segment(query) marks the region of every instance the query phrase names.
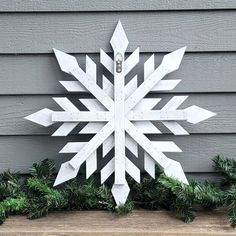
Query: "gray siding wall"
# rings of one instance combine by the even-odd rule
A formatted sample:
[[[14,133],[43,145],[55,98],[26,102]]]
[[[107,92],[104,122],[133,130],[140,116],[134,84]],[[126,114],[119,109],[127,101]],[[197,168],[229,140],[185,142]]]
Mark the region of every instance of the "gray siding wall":
[[[118,20],[121,20],[130,42],[128,49],[129,53],[140,45],[141,57],[141,62],[130,75],[131,78],[137,71],[141,83],[143,74],[143,63],[152,53],[156,52],[156,64],[160,63],[161,59],[165,53],[186,45],[188,48],[179,70],[165,77],[183,80],[172,92],[157,94],[149,94],[148,96],[164,98],[158,107],[163,106],[168,99],[175,94],[187,94],[191,96],[183,103],[182,108],[195,104],[217,113],[215,117],[196,125],[182,124],[192,134],[188,136],[172,136],[162,125],[158,124],[164,135],[148,135],[151,140],[174,140],[184,153],[168,154],[171,158],[180,161],[185,171],[194,178],[215,177],[211,164],[211,158],[218,154],[224,154],[229,157],[236,158],[236,32],[236,1],[224,0],[175,0],[171,1],[157,0],[152,1],[116,0],[109,1],[83,0],[54,0],[50,1],[42,0],[1,0],[0,5],[0,133],[0,171],[7,169],[17,170],[27,173],[30,165],[45,158],[53,158],[60,164],[72,156],[57,153],[68,141],[86,141],[92,137],[88,135],[75,136],[77,129],[68,137],[49,137],[56,127],[44,128],[23,119],[23,117],[45,107],[59,109],[51,97],[55,96],[68,95],[74,102],[79,97],[90,97],[88,93],[69,95],[58,81],[70,78],[61,71],[52,52],[53,47],[75,55],[83,69],[85,65],[85,54],[88,53],[97,63],[99,59],[99,49],[103,48],[106,52],[111,52],[109,41]],[[101,84],[101,73],[107,73],[98,63],[98,84]],[[136,164],[142,167],[142,153],[140,153],[140,161]]]

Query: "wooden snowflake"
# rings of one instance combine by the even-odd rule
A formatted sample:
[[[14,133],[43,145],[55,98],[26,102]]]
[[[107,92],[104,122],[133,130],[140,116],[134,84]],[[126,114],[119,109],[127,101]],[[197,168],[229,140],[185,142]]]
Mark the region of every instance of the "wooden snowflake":
[[[140,170],[126,157],[125,148],[129,149],[134,155],[138,157],[138,145],[143,148],[145,154],[144,159],[144,168],[151,176],[155,177],[155,163],[161,167],[166,175],[177,179],[188,184],[183,170],[179,162],[169,159],[163,152],[181,152],[180,148],[172,141],[150,141],[144,134],[149,133],[161,133],[151,121],[161,121],[174,135],[188,135],[187,131],[176,122],[183,120],[195,124],[216,114],[196,106],[192,106],[185,109],[178,109],[188,96],[175,96],[160,110],[152,109],[162,99],[158,98],[144,98],[149,92],[154,91],[172,90],[181,80],[161,80],[168,74],[178,69],[184,54],[186,46],[164,56],[160,65],[155,70],[154,65],[154,54],[144,63],[144,82],[137,87],[137,75],[125,85],[125,77],[139,61],[139,47],[125,60],[125,52],[129,42],[121,24],[119,21],[110,42],[114,52],[113,59],[101,49],[100,54],[100,63],[114,76],[114,84],[103,75],[103,89],[96,84],[96,64],[86,55],[86,73],[81,69],[74,57],[58,50],[53,49],[61,69],[61,70],[74,76],[77,81],[60,81],[63,86],[70,92],[88,91],[96,98],[92,99],[79,99],[87,107],[89,111],[81,111],[65,97],[57,97],[52,99],[65,111],[55,111],[45,108],[24,118],[44,126],[49,126],[57,122],[62,122],[61,126],[54,132],[53,136],[66,136],[81,122],[89,122],[79,133],[91,133],[95,134],[88,143],[76,142],[68,142],[59,153],[77,153],[71,160],[62,164],[54,185],[62,183],[76,177],[81,165],[86,161],[86,174],[87,178],[97,170],[97,149],[101,144],[103,148],[103,158],[114,147],[114,156],[101,170],[101,184],[114,173],[114,184],[112,188],[112,193],[118,206],[125,203],[130,190],[126,180],[126,172],[139,183],[140,179]]]

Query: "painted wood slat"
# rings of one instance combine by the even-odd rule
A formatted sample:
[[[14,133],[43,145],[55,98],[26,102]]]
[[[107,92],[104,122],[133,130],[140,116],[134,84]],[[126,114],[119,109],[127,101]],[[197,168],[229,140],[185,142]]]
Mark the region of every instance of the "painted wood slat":
[[[173,134],[178,135],[188,135],[188,132],[180,125],[175,121],[164,121],[162,122]],[[162,108],[163,111],[167,110],[175,110],[189,97],[187,96],[173,96],[170,101]]]
[[[39,126],[23,119],[24,117],[37,111],[45,107],[49,108],[52,110],[57,111],[60,109],[50,96],[33,96],[1,96],[0,103],[0,135],[51,135],[59,125],[54,125],[50,127],[46,128],[42,126]],[[192,125],[186,122],[180,122],[181,126],[191,134],[202,133],[223,133],[236,133],[236,116],[235,118],[236,108],[235,104],[236,94],[191,94],[184,104],[179,108],[183,109],[194,104],[217,113],[217,116],[213,117],[209,120],[207,120],[196,125]],[[163,99],[156,105],[159,109],[166,104],[172,96],[170,95],[156,95],[152,94],[151,98],[159,97]],[[154,122],[154,124],[163,134],[170,133],[163,125],[158,122]],[[77,106],[80,110],[83,107]],[[73,130],[74,133],[79,130]],[[46,125],[51,125],[51,120],[50,123]],[[70,96],[71,102],[72,100]]]
[[[127,173],[137,182],[140,183],[140,171],[126,156],[125,160],[125,164]]]
[[[55,49],[53,49],[61,69],[63,71],[74,76],[81,84],[83,84],[86,89],[95,96],[97,100],[101,102],[108,110],[113,110],[113,102],[110,98],[96,83],[94,76],[95,72],[92,72],[92,77],[90,73],[84,73],[84,71],[79,67],[75,57],[72,56]],[[86,63],[86,71],[89,71],[89,66],[91,66],[91,69],[94,70],[94,64],[90,59],[90,64]]]
[[[52,99],[60,106],[60,107],[66,111],[73,112],[77,112],[79,111],[77,107],[73,105],[68,98],[64,97],[62,97],[58,98],[56,97]],[[51,135],[54,136],[66,136],[79,124],[77,123],[64,123]]]
[[[54,186],[69,180],[77,176],[80,167],[83,162],[94,152],[113,131],[114,129],[114,120],[112,119],[101,129],[99,133],[98,133],[80,150],[70,161],[64,162],[61,166],[55,181]]]
[[[161,65],[154,71],[144,81],[136,90],[126,101],[126,113],[138,104],[141,99],[150,92],[150,91],[165,75],[178,69],[184,54],[186,48],[185,47],[179,49],[164,56]]]
[[[103,184],[110,176],[114,171],[115,169],[115,160],[113,157],[101,170],[101,184]]]
[[[134,76],[125,86],[124,90],[125,92],[125,98],[126,98],[132,94],[135,90],[137,87],[137,76]],[[114,97],[114,85],[106,78],[107,77],[103,75],[103,88],[104,90],[107,94],[108,95],[113,99]]]
[[[96,112],[92,111],[85,111],[81,112],[53,112],[51,117],[53,122],[84,122],[95,121],[97,122],[102,121],[100,122],[109,121],[112,117],[112,113],[104,111],[100,111]]]
[[[152,178],[155,178],[155,160],[146,152],[144,152],[144,168],[147,172]],[[144,66],[144,80],[148,79],[148,78],[155,70],[155,57],[153,53],[152,56],[149,57],[148,60],[145,61]],[[160,81],[159,82],[155,87],[160,85],[161,84],[159,83],[163,81]],[[153,87],[152,91],[154,89]],[[161,131],[158,132],[161,133]],[[138,105],[140,104],[139,102]],[[137,105],[136,106],[137,108]],[[135,110],[135,107],[134,108]]]
[[[105,52],[101,49],[100,50],[100,61],[103,66],[112,74],[114,74],[114,63],[110,56]]]
[[[195,124],[214,115],[213,113],[205,110],[196,106],[192,106],[183,110],[179,110],[169,111],[170,112],[156,110],[144,111],[131,111],[127,114],[127,118],[132,121],[144,121],[148,120],[152,121],[165,120],[186,120],[191,123]],[[74,122],[85,121],[83,122],[90,121],[109,121],[113,116],[112,112],[106,111],[94,111],[66,112],[56,111],[51,114],[52,122]],[[197,118],[194,114],[200,114]]]
[[[86,177],[87,179],[96,171],[97,167],[97,153],[95,150],[86,160]],[[61,149],[59,153],[76,153],[80,151],[86,144],[85,142],[69,142]]]
[[[114,133],[115,163],[115,174],[114,185],[121,184],[126,184],[125,172],[126,168],[125,153],[125,106],[124,108],[125,100],[125,52],[129,43],[129,42],[120,21],[119,21],[111,38],[110,43],[114,51],[114,124],[115,128]]]
[[[187,120],[190,113],[186,112],[186,110],[182,110],[168,111],[169,112],[156,110],[151,110],[149,111],[129,111],[127,115],[127,118],[132,121],[133,120],[139,121],[148,120],[152,121],[165,120]],[[65,111],[64,113],[66,113]],[[54,113],[53,114],[54,116]]]
[[[97,153],[95,150],[86,160],[86,179],[88,179],[97,169]]]
[[[179,162],[172,160],[168,158],[161,152],[157,152],[157,151],[148,138],[140,132],[133,126],[131,122],[126,119],[125,124],[126,130],[135,141],[140,144],[143,148],[163,169],[163,170],[167,176],[175,178],[184,183],[188,184],[188,182],[185,175],[183,170],[182,167]]]
[[[103,48],[104,51],[111,52],[111,48],[107,44],[118,18],[120,19],[127,30],[129,39],[133,43],[127,49],[130,53],[140,46],[140,52],[166,52],[183,46],[188,44],[188,51],[236,51],[236,29],[236,17],[234,11],[190,11],[188,12],[164,12],[160,13],[154,12],[144,13],[146,12],[131,12],[111,14],[112,13],[86,13],[82,14],[72,13],[61,13],[53,14],[49,13],[37,14],[0,14],[0,27],[4,33],[1,37],[1,42],[0,53],[38,53],[52,53],[52,47],[56,47],[69,53],[92,53],[99,52],[99,48]],[[102,25],[106,25],[106,27],[99,27]],[[206,37],[199,37],[201,35]]]
[[[0,12],[58,12],[56,11],[65,12],[75,12],[73,11],[83,12],[112,11],[156,11],[169,10],[167,11],[176,10],[202,10],[231,9],[235,9],[236,5],[234,0],[191,0],[187,1],[183,0],[172,0],[171,2],[163,0],[155,1],[151,1],[147,4],[141,0],[133,0],[129,1],[121,0],[118,2],[114,0],[108,2],[103,0],[98,2],[95,0],[80,0],[79,2],[75,0],[54,0],[46,1],[48,0],[32,1],[13,0],[10,2],[7,0],[2,0],[1,3]]]
[[[125,145],[129,150],[130,151],[137,157],[138,155],[138,147],[137,145],[129,135],[126,135],[125,140]],[[114,136],[112,135],[110,136],[104,141],[103,146],[103,157],[108,154],[108,153],[114,146]]]
[[[124,67],[125,75],[126,76],[139,62],[139,48],[137,48],[125,61]]]
[[[104,140],[110,136],[110,135],[114,130],[114,121],[112,118],[100,131],[100,132],[95,135],[80,152],[77,153],[69,162],[70,165],[75,169],[76,169],[85,161],[88,156],[102,144]]]

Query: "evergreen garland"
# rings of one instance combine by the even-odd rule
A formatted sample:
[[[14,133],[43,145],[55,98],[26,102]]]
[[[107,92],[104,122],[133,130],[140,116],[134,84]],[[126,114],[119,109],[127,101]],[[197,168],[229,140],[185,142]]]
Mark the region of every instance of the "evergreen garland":
[[[215,169],[221,175],[221,185],[207,182],[202,183],[191,180],[188,186],[174,179],[168,177],[157,168],[155,179],[145,176],[139,185],[130,178],[127,180],[131,190],[127,201],[124,205],[117,207],[111,193],[109,184],[99,186],[94,179],[91,178],[85,181],[75,179],[66,183],[58,188],[53,187],[55,176],[55,169],[53,161],[46,159],[39,163],[33,165],[30,169],[30,177],[23,177],[18,173],[6,171],[0,175],[0,225],[11,214],[24,214],[30,219],[38,218],[47,215],[49,211],[70,210],[87,210],[91,209],[102,210],[107,210],[121,215],[126,214],[135,209],[141,208],[153,210],[166,209],[171,211],[186,223],[192,222],[196,215],[197,210],[201,208],[210,210],[219,207],[226,207],[228,214],[230,223],[232,227],[236,227],[236,161],[222,156],[216,156],[213,161],[213,165]]]

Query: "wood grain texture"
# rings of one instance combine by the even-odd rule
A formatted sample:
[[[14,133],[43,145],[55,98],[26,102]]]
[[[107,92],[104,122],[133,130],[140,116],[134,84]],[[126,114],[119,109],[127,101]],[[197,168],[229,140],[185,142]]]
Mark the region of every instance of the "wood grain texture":
[[[61,71],[54,55],[47,54],[45,55],[0,55],[0,95],[15,94],[64,94],[68,93],[64,87],[58,81],[69,81],[75,79],[71,76]],[[236,53],[229,53],[186,53],[179,70],[166,76],[165,79],[182,80],[173,91],[165,91],[165,93],[174,92],[174,93],[207,92],[236,92]],[[143,63],[151,56],[150,52],[141,54],[140,63],[127,75],[127,80],[129,80],[136,74],[138,74],[139,85],[143,79]],[[96,62],[98,71],[97,74],[98,78],[97,80],[98,84],[102,85],[102,73],[104,74],[110,79],[112,78],[111,74],[99,63],[99,54],[92,54],[91,58]],[[85,55],[79,54],[75,54],[76,57],[80,66],[85,70]],[[166,54],[157,52],[155,57],[156,67],[160,64],[162,57]]]
[[[72,12],[76,11],[80,12],[95,11],[134,11],[175,10],[193,10],[200,9],[205,10],[209,9],[213,10],[218,9],[236,9],[236,4],[234,0],[171,0],[173,1],[159,0],[146,1],[138,0],[128,0],[130,1],[122,0],[118,1],[114,0],[109,1],[103,0],[99,1],[93,0],[79,0],[81,1],[73,0],[34,0],[30,0],[26,1],[22,0],[1,0],[0,7],[0,12],[55,12],[59,11],[66,12]]]
[[[2,96],[0,100],[0,135],[50,135],[55,131],[58,126],[58,124],[48,127],[44,127],[25,120],[24,117],[44,108],[48,108],[55,111],[60,111],[62,110],[50,96],[34,96]],[[184,121],[179,122],[190,134],[197,133],[236,133],[236,125],[235,127],[236,119],[235,114],[236,110],[236,106],[235,102],[236,96],[235,94],[220,94],[222,95],[214,94],[190,94],[189,98],[181,105],[180,109],[186,108],[192,105],[196,105],[218,114],[217,115],[207,120],[194,125],[188,123]],[[163,95],[153,94],[149,97],[158,97],[162,98],[155,108],[160,109],[169,101],[172,96],[170,95]],[[68,97],[81,111],[85,109],[78,100],[78,96]],[[157,128],[164,133],[170,133],[161,122],[154,122]],[[84,123],[79,123],[79,128],[83,127]],[[78,132],[78,128],[72,133]]]
[[[107,51],[112,51],[108,43],[117,22],[120,18],[127,34],[128,38],[131,43],[127,50],[132,51],[140,46],[140,52],[162,52],[171,51],[187,45],[187,51],[236,51],[236,16],[235,11],[192,11],[168,12],[164,11],[162,12],[151,12],[147,13],[141,12],[95,13],[97,12],[85,13],[58,13],[54,14],[50,13],[33,13],[29,14],[25,13],[14,14],[8,13],[0,14],[0,28],[2,33],[0,39],[0,53],[51,53],[53,47],[66,52],[73,53],[80,53],[99,52],[100,47]]]
[[[215,210],[211,212],[199,212],[193,223],[187,224],[172,216],[172,214],[166,211],[154,211],[136,210],[125,216],[118,216],[114,214],[102,211],[87,211],[59,212],[51,213],[46,217],[30,221],[24,216],[12,216],[0,227],[0,234],[6,236],[56,236],[60,235],[85,236],[121,236],[125,235],[130,236],[141,236],[145,235],[150,236],[155,236],[159,235],[164,236],[205,236],[216,235],[220,236],[235,235],[235,231],[229,226],[226,212],[223,208],[222,210]]]
[[[0,136],[0,171],[8,169],[22,171],[23,173],[27,173],[29,168],[34,162],[38,162],[46,158],[54,159],[59,167],[60,164],[72,158],[75,154],[59,154],[58,152],[65,146],[67,142],[79,142],[77,141],[85,142],[90,140],[91,136],[85,135],[79,136],[56,137],[40,136]],[[213,172],[212,165],[212,158],[219,154],[223,154],[228,157],[235,158],[236,146],[235,147],[236,139],[236,135],[230,134],[215,135],[205,134],[201,135],[195,134],[197,135],[184,136],[162,135],[151,135],[147,136],[152,140],[165,141],[174,141],[183,152],[181,153],[164,153],[170,158],[180,162],[185,172]],[[138,159],[128,152],[127,155],[136,166],[143,170],[143,159],[141,155]],[[99,160],[98,165],[98,171],[114,156],[112,151],[105,159],[98,156]]]

